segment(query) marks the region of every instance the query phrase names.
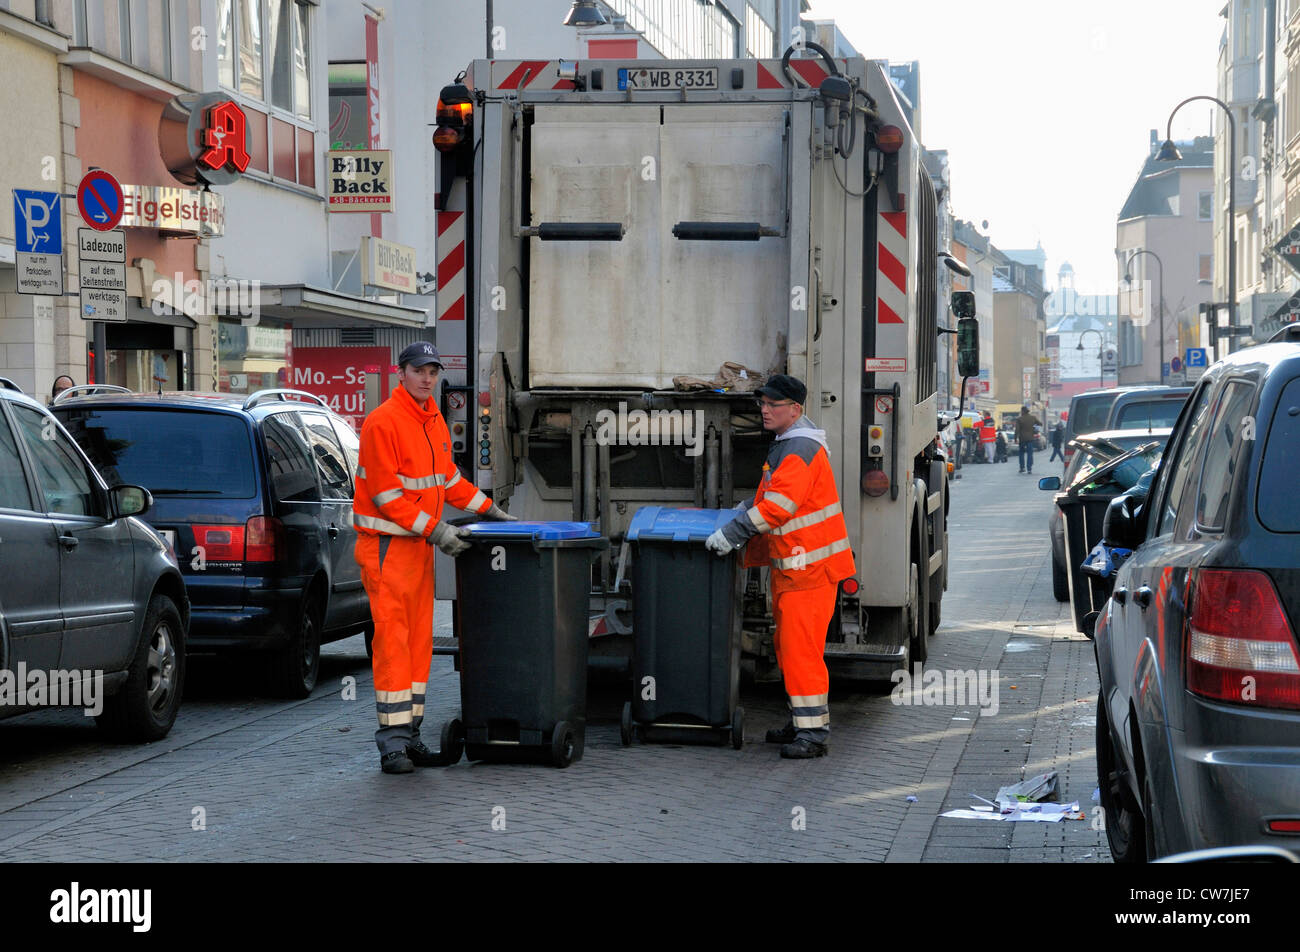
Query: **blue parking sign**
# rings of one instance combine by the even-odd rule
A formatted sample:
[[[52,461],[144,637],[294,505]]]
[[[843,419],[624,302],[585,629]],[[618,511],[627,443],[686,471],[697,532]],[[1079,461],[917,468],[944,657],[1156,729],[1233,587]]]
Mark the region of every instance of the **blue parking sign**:
[[[1199,367],[1203,368],[1208,366],[1207,348],[1190,348],[1186,350],[1185,361],[1186,367]]]
[[[15,248],[17,252],[40,254],[62,254],[62,228],[61,195],[57,192],[13,189],[15,234]]]

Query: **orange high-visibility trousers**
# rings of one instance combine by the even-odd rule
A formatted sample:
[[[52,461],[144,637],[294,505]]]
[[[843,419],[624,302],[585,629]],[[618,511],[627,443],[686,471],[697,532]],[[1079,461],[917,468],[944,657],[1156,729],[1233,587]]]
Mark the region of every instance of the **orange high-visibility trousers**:
[[[423,718],[428,675],[431,667],[434,596],[434,549],[421,537],[358,535],[355,550],[375,626],[372,648],[372,661],[379,727],[375,740],[382,754],[404,750],[409,742],[417,739]]]
[[[775,626],[774,645],[789,700],[792,724],[800,734],[823,744],[829,732],[829,675],[824,659],[825,643],[828,627],[836,607],[838,584],[831,584],[810,589],[773,591],[773,610]]]

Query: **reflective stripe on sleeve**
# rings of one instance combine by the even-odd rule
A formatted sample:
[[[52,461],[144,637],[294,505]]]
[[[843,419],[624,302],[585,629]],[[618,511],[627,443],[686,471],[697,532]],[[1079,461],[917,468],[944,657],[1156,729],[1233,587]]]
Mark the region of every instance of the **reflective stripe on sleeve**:
[[[477,513],[484,504],[488,502],[486,495],[480,490],[476,490],[475,494],[465,508],[469,511]]]
[[[462,480],[461,473],[457,470],[445,484],[448,489],[455,485]]]
[[[356,478],[361,479],[367,478],[365,468],[358,466],[356,472]]]
[[[404,492],[402,488],[397,488],[377,494],[371,497],[377,507],[381,507],[386,504],[401,498]]]
[[[365,528],[395,536],[410,536],[419,534],[406,529],[395,523],[385,519],[359,514],[353,511],[353,523],[355,528]],[[424,518],[428,518],[427,514],[422,514]]]
[[[413,528],[413,534],[419,536],[423,536],[425,529],[431,518],[430,514],[422,511],[415,521]]]
[[[412,490],[419,490],[431,488],[445,484],[445,476],[438,474],[422,477],[409,477],[399,473],[398,478],[401,484],[405,489]]]
[[[838,501],[830,505],[806,515],[791,519],[781,526],[773,530],[773,535],[782,535],[823,521],[842,512],[842,506]]]
[[[771,531],[772,528],[762,515],[758,508],[754,507],[747,510],[747,515],[750,520],[752,525],[761,533]]]
[[[842,538],[828,545],[802,553],[798,553],[787,558],[775,558],[770,561],[774,568],[785,570],[789,569],[794,570],[805,569],[811,564],[851,548],[848,538]]]
[[[788,497],[780,493],[768,491],[763,497],[763,501],[771,501],[786,511],[791,515],[795,514],[797,510],[796,504]]]

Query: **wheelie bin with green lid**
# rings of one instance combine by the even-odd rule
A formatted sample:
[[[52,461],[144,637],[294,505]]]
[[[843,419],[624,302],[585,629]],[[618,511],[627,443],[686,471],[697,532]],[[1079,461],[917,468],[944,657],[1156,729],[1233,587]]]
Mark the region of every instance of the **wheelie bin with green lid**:
[[[457,558],[457,588],[461,666],[461,718],[444,724],[441,748],[448,764],[458,762],[463,748],[470,760],[548,761],[561,768],[582,757],[585,741],[588,614],[592,558],[609,543],[586,523],[556,522],[482,522],[465,525],[471,547]]]
[[[637,731],[645,740],[708,737],[740,749],[743,743],[743,710],[739,705],[739,667],[741,640],[743,571],[738,551],[721,558],[706,549],[704,543],[711,533],[736,517],[736,510],[644,508],[636,513],[626,534],[632,551],[633,608],[633,699],[624,705],[620,736],[626,746]]]

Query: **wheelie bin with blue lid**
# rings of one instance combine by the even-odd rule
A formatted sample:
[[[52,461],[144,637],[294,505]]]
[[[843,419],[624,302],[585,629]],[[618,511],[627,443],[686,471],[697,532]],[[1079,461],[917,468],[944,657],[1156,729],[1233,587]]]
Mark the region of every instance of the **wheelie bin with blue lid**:
[[[645,740],[707,736],[740,749],[743,743],[743,709],[738,705],[744,571],[737,551],[720,558],[704,548],[707,536],[736,517],[736,510],[644,508],[636,512],[626,535],[632,547],[634,675],[632,700],[624,705],[620,736],[626,746],[637,731]]]
[[[441,748],[448,764],[459,761],[463,749],[470,760],[548,761],[561,768],[582,757],[585,742],[588,611],[592,560],[609,542],[584,522],[476,522],[465,526],[471,547],[457,558],[456,581],[461,662],[461,718],[444,724]]]

